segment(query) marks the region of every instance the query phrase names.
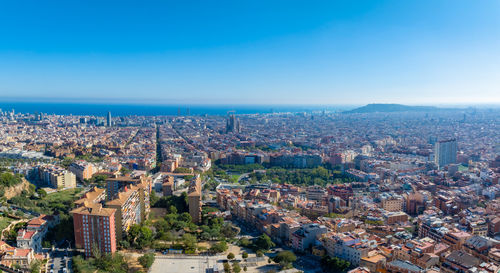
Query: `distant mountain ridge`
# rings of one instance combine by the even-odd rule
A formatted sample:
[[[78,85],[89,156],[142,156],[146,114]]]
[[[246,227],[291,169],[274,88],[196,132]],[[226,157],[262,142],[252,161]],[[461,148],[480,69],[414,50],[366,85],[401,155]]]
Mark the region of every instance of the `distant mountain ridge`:
[[[434,111],[439,110],[452,110],[449,108],[440,108],[432,106],[411,106],[399,104],[369,104],[364,106],[351,110],[343,112],[344,113],[364,113],[387,112],[405,112],[409,111],[418,112]]]

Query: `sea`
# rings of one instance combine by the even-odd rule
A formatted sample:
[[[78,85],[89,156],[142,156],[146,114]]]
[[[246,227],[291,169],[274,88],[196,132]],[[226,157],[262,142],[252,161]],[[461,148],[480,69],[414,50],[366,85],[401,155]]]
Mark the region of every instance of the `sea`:
[[[145,116],[199,115],[226,115],[231,112],[239,114],[286,113],[284,112],[299,113],[338,112],[354,108],[357,106],[343,105],[174,105],[144,104],[113,104],[91,103],[73,103],[57,102],[53,103],[47,102],[4,102],[0,101],[0,111],[11,111],[13,110],[17,113],[39,113],[63,115],[74,115],[105,116],[107,112],[111,112],[113,116],[128,116],[132,115]]]

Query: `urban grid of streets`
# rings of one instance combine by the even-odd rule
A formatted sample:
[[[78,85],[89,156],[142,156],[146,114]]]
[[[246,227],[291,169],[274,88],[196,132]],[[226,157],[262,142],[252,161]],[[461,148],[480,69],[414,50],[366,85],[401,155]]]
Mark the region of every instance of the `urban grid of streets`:
[[[377,271],[448,272],[463,268],[486,272],[500,265],[500,187],[498,182],[500,163],[500,117],[498,110],[482,109],[386,113],[282,113],[216,116],[127,116],[119,117],[73,116],[0,112],[0,162],[5,171],[23,175],[37,189],[7,198],[9,205],[2,207],[5,222],[17,219],[29,223],[24,226],[8,225],[2,233],[5,241],[15,252],[4,251],[1,264],[19,267],[23,259],[14,253],[30,253],[25,270],[37,259],[49,258],[44,266],[48,272],[72,271],[72,258],[77,249],[86,249],[97,243],[82,237],[82,245],[74,245],[78,226],[73,227],[75,233],[60,241],[52,241],[53,249],[41,247],[50,229],[59,228],[61,219],[42,218],[56,211],[73,218],[75,213],[73,201],[95,191],[94,186],[107,189],[113,184],[121,192],[144,190],[137,183],[147,183],[157,197],[198,193],[200,206],[218,208],[216,215],[239,229],[239,235],[254,241],[262,234],[267,234],[276,245],[261,258],[248,247],[249,258],[241,258],[242,252],[234,243],[224,254],[208,255],[199,251],[198,255],[170,254],[158,250],[150,272],[207,272],[216,268],[223,270],[227,253],[234,249],[237,260],[251,272],[264,272],[284,267],[271,258],[285,250],[293,251],[298,258],[290,266],[308,272],[321,272],[327,266],[335,267],[333,257],[348,262],[351,272]],[[54,204],[30,207],[31,203],[40,204],[47,198],[64,195],[69,191],[75,191],[65,208],[56,208]],[[130,218],[131,224],[143,222],[149,214],[149,193],[136,202],[144,207],[145,217]],[[102,252],[117,252],[122,239],[111,238],[112,246],[102,245]],[[99,201],[99,208],[88,211],[110,210],[108,203]],[[192,212],[193,202],[188,201],[193,222],[197,216]],[[17,231],[17,237],[6,235]],[[111,197],[120,200],[121,195]]]

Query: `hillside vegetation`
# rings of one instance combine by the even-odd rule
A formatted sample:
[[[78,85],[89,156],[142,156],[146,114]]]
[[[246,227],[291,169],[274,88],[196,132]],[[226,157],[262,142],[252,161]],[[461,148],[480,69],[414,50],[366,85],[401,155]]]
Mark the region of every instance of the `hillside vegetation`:
[[[0,197],[4,197],[9,199],[18,194],[24,190],[29,187],[29,183],[19,174],[14,174],[3,169],[0,173]]]

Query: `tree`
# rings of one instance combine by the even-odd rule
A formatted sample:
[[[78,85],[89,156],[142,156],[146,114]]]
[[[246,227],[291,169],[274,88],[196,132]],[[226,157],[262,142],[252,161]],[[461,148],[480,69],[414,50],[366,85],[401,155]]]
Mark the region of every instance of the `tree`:
[[[35,260],[35,261],[31,263],[30,268],[30,273],[39,273],[41,269],[41,262],[39,260]]]
[[[174,172],[175,173],[191,173],[191,169],[189,168],[179,167],[175,169]]]
[[[239,246],[244,247],[250,247],[251,245],[251,241],[247,238],[244,237],[242,238],[238,241]]]
[[[146,254],[138,258],[139,263],[146,269],[149,269],[152,265],[153,264],[155,259],[155,255],[152,253],[148,253],[150,254]]]
[[[347,261],[336,257],[330,257],[326,255],[321,259],[321,266],[324,272],[345,272],[350,266],[350,262]]]
[[[15,213],[15,215],[19,217],[23,217],[24,215],[24,214],[21,210],[17,210]]]
[[[246,265],[245,267],[244,265],[243,270],[244,271],[246,272],[248,270]]]
[[[187,223],[192,222],[192,218],[190,214],[187,212],[183,212],[185,213],[180,214],[178,218],[178,220],[182,221]]]
[[[156,230],[159,234],[162,234],[170,230],[171,227],[168,222],[164,219],[158,219],[158,220],[153,223],[155,224],[153,224]]]
[[[120,246],[124,249],[126,249],[130,248],[130,243],[126,240],[122,240],[119,242]]]
[[[280,266],[284,268],[288,268],[289,267],[291,263],[295,262],[297,259],[297,258],[293,252],[289,251],[282,251],[278,253],[274,259],[274,261],[280,264]]]
[[[187,233],[182,236],[182,240],[184,245],[184,249],[187,251],[196,251],[197,241],[196,237],[190,234]]]
[[[177,208],[173,205],[170,205],[168,209],[169,213],[172,214],[177,214],[178,212]]]
[[[131,170],[125,167],[122,167],[120,171],[122,175],[126,175],[131,173]]]
[[[221,231],[222,235],[226,238],[234,238],[237,234],[238,233],[236,228],[234,228],[231,224],[227,223],[222,226]]]
[[[44,190],[40,188],[41,189],[39,189],[36,191],[38,195],[41,199],[45,198],[47,196],[47,192]]]
[[[165,233],[163,237],[162,235],[162,239],[165,239],[163,240],[171,242],[175,240],[176,240],[176,236],[171,232],[169,231]]]
[[[152,190],[150,196],[150,205],[151,207],[155,207],[156,204],[159,200],[160,199],[156,193],[155,190]]]
[[[184,178],[183,179],[186,181],[190,181],[196,176],[192,175],[186,175],[182,177]]]
[[[228,262],[225,262],[223,263],[224,271],[227,273],[231,272],[231,268]]]
[[[242,254],[242,258],[245,259],[249,258],[248,257],[248,253],[247,252],[243,252]]]
[[[19,174],[15,174],[15,175],[9,172],[1,172],[0,175],[0,186],[9,187],[16,185],[22,182],[22,176]]]
[[[221,241],[213,245],[212,246],[210,249],[212,252],[219,253],[225,252],[228,248],[227,243],[225,241]]]
[[[270,237],[265,234],[262,234],[256,239],[255,243],[255,247],[258,249],[264,250],[268,250],[273,247],[275,246],[275,245],[270,238]]]
[[[123,255],[119,254],[120,253],[116,253],[112,255],[110,254],[102,255],[102,256],[93,260],[93,265],[99,269],[99,271],[110,272],[123,273],[127,273],[129,269],[128,264]]]
[[[236,257],[235,256],[231,251],[227,256],[227,259],[232,260]]]
[[[145,226],[136,225],[132,225],[129,230],[127,235],[129,243],[133,246],[137,248],[141,248],[149,246],[152,242],[153,238],[153,235],[152,230]]]
[[[240,262],[234,262],[232,266],[232,270],[234,273],[238,273],[241,272],[241,267],[239,263]]]
[[[101,186],[104,186],[108,177],[105,175],[95,175],[88,181],[89,183],[87,184],[93,184]]]

